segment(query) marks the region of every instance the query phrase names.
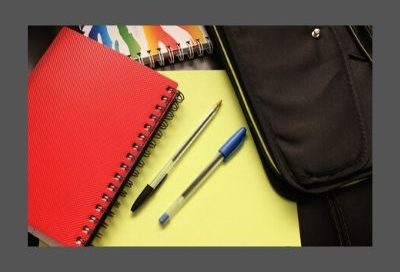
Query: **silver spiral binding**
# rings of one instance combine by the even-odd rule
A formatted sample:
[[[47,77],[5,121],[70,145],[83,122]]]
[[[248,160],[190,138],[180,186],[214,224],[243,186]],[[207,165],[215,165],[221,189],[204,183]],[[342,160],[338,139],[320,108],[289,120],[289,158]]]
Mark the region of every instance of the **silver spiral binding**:
[[[151,53],[151,50],[149,50],[147,51],[150,63],[150,65],[149,63],[150,67],[154,69],[155,67],[155,62],[153,57]]]
[[[162,137],[162,132],[168,125],[167,120],[171,120],[174,116],[173,112],[179,108],[179,104],[184,100],[183,94],[178,90],[172,87],[168,87],[165,94],[160,97],[160,102],[155,105],[153,112],[149,114],[148,120],[143,126],[143,131],[136,134],[136,141],[133,142],[123,161],[119,165],[118,169],[110,178],[110,180],[104,191],[99,197],[99,202],[94,205],[92,213],[88,215],[86,224],[82,226],[80,235],[75,238],[75,245],[82,246],[90,245],[95,236],[101,238],[100,228],[107,228],[108,224],[104,221],[107,216],[114,217],[112,207],[119,207],[120,203],[116,200],[119,196],[124,197],[128,194],[123,188],[130,187],[134,184],[130,178],[139,176],[139,168],[143,167],[145,163],[142,159],[142,156],[149,156],[151,151],[155,146],[155,140]]]
[[[208,37],[206,37],[207,43],[207,48],[206,50],[208,54],[212,54],[213,52],[213,44],[210,38]]]
[[[214,50],[213,44],[210,38],[206,36],[206,43],[202,44],[198,38],[193,41],[186,41],[187,49],[184,50],[180,43],[176,44],[176,50],[172,50],[170,45],[166,45],[166,48],[168,56],[168,60],[169,64],[175,64],[175,57],[181,62],[185,60],[185,54],[188,59],[195,59],[195,52],[197,52],[197,56],[200,57],[204,56],[204,52],[207,52],[208,54],[212,54]],[[160,67],[165,66],[165,56],[162,52],[161,48],[157,48],[157,54],[152,54],[152,50],[147,50],[147,56],[142,56],[141,52],[136,53],[136,60],[140,62],[142,65],[146,65],[153,69],[158,65]],[[135,56],[128,55],[131,59],[135,59]]]
[[[142,60],[141,53],[139,52],[137,53],[138,59],[138,61],[143,65],[144,65],[143,58]]]
[[[201,57],[204,55],[204,48],[202,44],[199,39],[196,39],[197,46],[198,50],[198,56]]]
[[[177,56],[179,61],[183,61],[184,59],[184,54],[182,49],[180,43],[177,44],[178,52]]]
[[[160,66],[164,66],[165,64],[164,56],[163,55],[161,52],[161,48],[157,48],[158,54],[158,58],[159,56],[158,62]]]
[[[187,54],[189,59],[193,59],[194,57],[194,51],[193,46],[191,41],[187,41],[186,43],[188,46],[188,54]]]
[[[174,54],[170,47],[171,46],[166,46],[169,56],[169,63],[172,64],[175,62],[174,58]]]

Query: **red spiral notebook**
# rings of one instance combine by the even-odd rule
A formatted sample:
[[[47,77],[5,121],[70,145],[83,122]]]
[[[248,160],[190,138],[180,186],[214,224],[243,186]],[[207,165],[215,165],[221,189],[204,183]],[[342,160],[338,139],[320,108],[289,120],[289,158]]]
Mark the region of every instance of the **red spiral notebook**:
[[[68,28],[63,28],[52,43],[29,76],[28,83],[28,228],[30,232],[50,245],[73,246],[82,246],[90,244],[118,196],[122,193],[130,175],[134,172],[163,122],[177,107],[181,94],[176,89],[177,83],[142,65]]]

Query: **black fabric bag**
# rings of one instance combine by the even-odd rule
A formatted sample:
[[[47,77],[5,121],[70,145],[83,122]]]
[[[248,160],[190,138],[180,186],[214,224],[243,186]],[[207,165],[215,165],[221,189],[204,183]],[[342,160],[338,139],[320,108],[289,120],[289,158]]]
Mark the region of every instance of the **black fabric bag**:
[[[302,245],[370,245],[372,240],[372,192],[371,188],[372,162],[372,29],[368,27],[332,26],[226,26],[209,28],[216,48],[224,62],[239,99],[270,180],[275,189],[284,196],[298,202],[302,240]]]

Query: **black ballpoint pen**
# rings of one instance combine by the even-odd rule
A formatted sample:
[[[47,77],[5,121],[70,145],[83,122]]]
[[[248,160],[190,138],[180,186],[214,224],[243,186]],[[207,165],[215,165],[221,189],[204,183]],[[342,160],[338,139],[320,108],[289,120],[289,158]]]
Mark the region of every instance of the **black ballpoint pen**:
[[[197,137],[209,123],[217,113],[222,103],[221,99],[207,114],[200,124],[192,133],[182,145],[175,154],[165,165],[155,178],[151,183],[146,185],[144,189],[132,205],[131,210],[133,213],[152,193],[167,177],[169,172],[176,163],[188,149]]]

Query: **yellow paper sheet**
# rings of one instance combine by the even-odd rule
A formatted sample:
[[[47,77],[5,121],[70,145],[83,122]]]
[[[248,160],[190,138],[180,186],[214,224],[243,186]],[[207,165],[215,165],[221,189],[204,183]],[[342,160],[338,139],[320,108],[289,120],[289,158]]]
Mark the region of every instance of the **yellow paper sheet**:
[[[171,71],[162,73],[178,82],[179,88],[185,95],[185,99],[166,130],[142,168],[139,177],[133,178],[134,184],[132,188],[127,188],[127,197],[119,199],[121,206],[113,209],[115,216],[107,219],[109,227],[101,231],[103,237],[92,242],[96,246],[300,246],[300,237],[296,204],[281,197],[273,190],[264,171],[254,143],[249,131],[242,147],[226,164],[222,163],[171,221],[163,228],[158,221],[160,216],[187,186],[211,160],[225,141],[242,126],[248,127],[229,79],[225,71],[214,70],[212,71]],[[170,173],[168,178],[148,201],[133,214],[129,208],[147,183],[151,182],[161,168],[198,124],[213,105],[221,99],[224,100],[220,111]]]

